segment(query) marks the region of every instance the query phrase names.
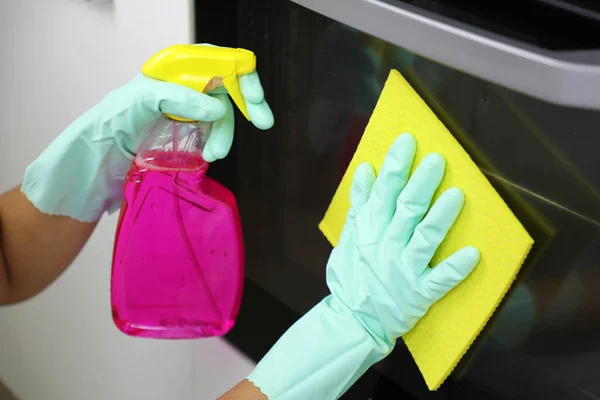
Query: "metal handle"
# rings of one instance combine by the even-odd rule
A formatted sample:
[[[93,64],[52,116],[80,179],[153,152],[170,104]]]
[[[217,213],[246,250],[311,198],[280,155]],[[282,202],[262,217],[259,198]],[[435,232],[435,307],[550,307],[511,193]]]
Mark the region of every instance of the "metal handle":
[[[318,13],[453,68],[548,102],[571,107],[600,110],[600,50],[573,52],[555,52],[542,49],[494,34],[441,17],[433,17],[409,5],[395,5],[376,0],[291,0],[294,2]]]

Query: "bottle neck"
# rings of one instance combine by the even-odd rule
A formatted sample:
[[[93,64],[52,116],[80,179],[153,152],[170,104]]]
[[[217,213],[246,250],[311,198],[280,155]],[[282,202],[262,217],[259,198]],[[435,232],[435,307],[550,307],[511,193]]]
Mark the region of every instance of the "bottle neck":
[[[200,155],[181,153],[175,153],[171,150],[165,151],[157,150],[139,154],[135,157],[134,162],[140,169],[151,171],[174,172],[188,173],[193,175],[196,174],[204,174],[207,169],[209,164]]]
[[[173,177],[174,181],[177,186],[191,190],[197,190],[201,185],[206,176],[206,172],[208,169],[209,164],[206,161],[201,168],[194,170],[182,170],[174,171]]]

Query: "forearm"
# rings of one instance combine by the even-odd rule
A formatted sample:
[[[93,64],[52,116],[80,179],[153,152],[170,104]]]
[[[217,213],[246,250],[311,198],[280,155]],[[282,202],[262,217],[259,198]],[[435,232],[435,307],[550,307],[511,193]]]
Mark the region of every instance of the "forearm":
[[[391,347],[372,336],[352,315],[344,306],[339,304],[332,296],[328,296],[293,325],[279,340],[269,352],[259,363],[249,377],[223,396],[218,400],[268,400],[270,395],[273,400],[306,400],[310,399],[331,400],[336,399],[344,393],[371,365],[380,360],[391,351]]]
[[[53,282],[71,263],[80,251],[95,228],[96,223],[83,223],[67,217],[44,214],[34,207],[20,190],[16,188],[0,196],[0,304],[8,304],[23,301],[37,294]]]

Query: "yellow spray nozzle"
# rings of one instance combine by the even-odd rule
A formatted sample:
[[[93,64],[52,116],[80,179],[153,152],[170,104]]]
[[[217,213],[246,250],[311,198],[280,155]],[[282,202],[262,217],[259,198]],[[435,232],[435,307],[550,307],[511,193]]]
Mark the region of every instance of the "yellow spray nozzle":
[[[221,78],[224,86],[238,108],[246,118],[250,120],[245,102],[239,86],[238,76],[253,72],[256,67],[256,58],[253,52],[244,49],[181,44],[169,47],[156,54],[147,61],[142,68],[143,74],[150,78],[183,85],[203,93],[213,78]],[[171,116],[176,119],[183,120],[185,119]]]

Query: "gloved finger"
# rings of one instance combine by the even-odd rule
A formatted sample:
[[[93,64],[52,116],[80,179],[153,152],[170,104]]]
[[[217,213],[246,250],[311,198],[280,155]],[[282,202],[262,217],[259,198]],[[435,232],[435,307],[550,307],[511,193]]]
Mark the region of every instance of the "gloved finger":
[[[216,121],[224,117],[227,111],[225,104],[220,100],[196,91],[185,86],[166,82],[154,81],[155,88],[152,89],[156,94],[158,102],[158,110],[163,113],[200,121]]]
[[[354,223],[356,216],[368,200],[376,178],[375,170],[371,164],[364,162],[357,167],[352,182],[350,194],[350,200],[351,206],[347,215],[345,224],[340,237],[340,242],[344,241]]]
[[[262,130],[266,130],[271,128],[274,124],[274,117],[272,112],[267,102],[264,100],[260,102],[254,103],[246,102],[246,106],[251,122],[258,128]],[[216,89],[209,92],[210,95],[228,94],[227,90],[223,87],[221,87]]]
[[[274,116],[269,106],[264,97],[264,91],[257,71],[255,70],[249,74],[243,75],[239,77],[240,90],[245,101],[249,116],[253,124],[258,128],[263,130],[270,129],[274,124]]]
[[[227,111],[224,117],[215,122],[214,122],[211,133],[203,151],[203,157],[208,163],[213,162],[218,159],[222,159],[227,156],[231,148],[234,136],[234,127],[235,123],[234,112],[231,102],[226,94],[222,94],[220,95],[213,95],[213,97],[224,104]]]
[[[413,234],[415,228],[429,209],[433,197],[442,180],[445,170],[445,161],[443,157],[436,153],[431,153],[424,158],[417,168],[400,194],[397,199],[394,216],[387,232],[387,237],[402,246],[406,245]]]
[[[410,134],[406,133],[399,136],[393,144],[385,157],[381,170],[374,184],[369,203],[369,211],[370,225],[374,227],[387,227],[394,213],[396,200],[406,184],[411,170],[416,151],[416,143],[414,137]]]
[[[246,103],[248,113],[250,117],[252,123],[258,128],[262,130],[266,130],[271,128],[274,124],[274,117],[272,112],[267,102],[263,100],[261,103]]]
[[[357,168],[355,172],[351,188],[350,197],[351,208],[356,216],[368,200],[376,180],[376,172],[372,165],[366,162],[362,162]]]
[[[256,70],[248,74],[239,76],[239,82],[240,88],[242,95],[247,103],[251,103],[256,104],[260,103],[264,101],[264,91],[261,84],[259,76]]]
[[[450,188],[442,194],[431,208],[427,215],[416,227],[402,255],[404,264],[410,267],[417,276],[427,270],[430,261],[438,247],[444,239],[460,213],[464,204],[464,195],[461,189],[455,188]]]
[[[477,248],[469,246],[457,251],[444,260],[436,267],[428,269],[423,277],[422,284],[423,295],[432,301],[432,304],[440,299],[461,282],[471,273],[480,261],[480,253]]]

